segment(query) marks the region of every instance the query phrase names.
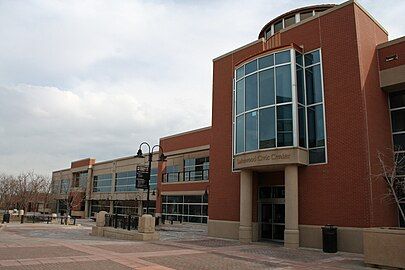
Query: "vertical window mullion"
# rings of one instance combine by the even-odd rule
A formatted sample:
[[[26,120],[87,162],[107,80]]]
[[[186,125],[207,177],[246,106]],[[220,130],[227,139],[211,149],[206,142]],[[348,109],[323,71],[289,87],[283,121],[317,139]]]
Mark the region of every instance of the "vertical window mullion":
[[[259,61],[257,58],[256,62],[257,64],[257,68],[256,75],[257,73],[256,79],[257,83],[257,149],[260,149],[260,115],[259,111],[260,107],[260,95],[259,91],[260,87],[260,82],[259,80],[260,76],[259,76],[260,74],[258,70],[259,70]]]
[[[292,117],[293,125],[292,129],[293,133],[293,145],[294,147],[298,147],[299,143],[298,142],[298,112],[297,91],[297,84],[296,67],[296,63],[295,50],[291,49],[290,52],[291,64],[291,81],[292,101]]]
[[[277,101],[277,88],[276,90],[277,84],[276,68],[275,65],[273,69],[274,85],[274,102],[275,106],[274,107],[275,111],[274,115],[275,121],[275,148],[278,148],[278,131],[277,110],[278,106]]]

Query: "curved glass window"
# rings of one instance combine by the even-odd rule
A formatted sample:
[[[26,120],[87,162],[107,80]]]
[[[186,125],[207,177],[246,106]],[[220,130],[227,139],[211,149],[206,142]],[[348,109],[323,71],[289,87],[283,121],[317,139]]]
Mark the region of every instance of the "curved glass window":
[[[274,68],[270,68],[259,72],[259,105],[262,106],[271,105],[275,103],[275,90],[274,92],[275,87]]]
[[[257,108],[258,103],[258,99],[257,95],[258,93],[257,86],[258,88],[257,79],[257,73],[255,73],[245,78],[245,105],[246,111],[256,108]]]
[[[265,56],[250,62],[236,70],[236,80],[235,89],[236,99],[235,140],[235,152],[239,153],[261,149],[277,147],[293,146],[292,89],[291,58],[291,50],[286,50]],[[241,75],[244,69],[244,75]]]
[[[310,163],[321,163],[326,162],[326,142],[325,133],[321,57],[319,49],[304,55],[294,50],[290,49],[264,56],[249,62],[235,70],[235,99],[234,150],[235,154],[263,149],[267,149],[283,147],[299,147],[308,149]],[[400,116],[394,115],[394,117],[400,118]]]

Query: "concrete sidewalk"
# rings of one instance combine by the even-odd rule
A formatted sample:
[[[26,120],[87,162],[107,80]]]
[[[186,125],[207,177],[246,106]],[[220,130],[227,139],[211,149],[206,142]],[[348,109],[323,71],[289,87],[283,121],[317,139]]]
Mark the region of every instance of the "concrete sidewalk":
[[[303,249],[291,250],[275,244],[243,244],[237,241],[213,238],[207,237],[203,227],[196,227],[188,224],[172,226],[164,226],[160,228],[160,232],[166,235],[164,240],[149,242],[139,242],[119,241],[112,239],[89,236],[90,226],[71,226],[39,224],[8,224],[0,233],[0,269],[120,269],[182,269],[186,270],[195,269],[281,269],[371,269],[364,266],[361,255],[345,253],[325,254],[318,250]]]

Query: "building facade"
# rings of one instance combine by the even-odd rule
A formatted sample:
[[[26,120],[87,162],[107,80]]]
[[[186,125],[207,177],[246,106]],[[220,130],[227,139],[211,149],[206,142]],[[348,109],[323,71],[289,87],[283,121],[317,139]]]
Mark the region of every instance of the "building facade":
[[[110,213],[122,214],[141,215],[146,212],[147,204],[147,195],[146,191],[135,188],[135,179],[136,169],[138,165],[142,166],[147,164],[147,157],[143,158],[137,158],[133,156],[116,159],[110,161],[98,162],[94,159],[90,158],[72,162],[70,168],[53,172],[52,177],[53,186],[52,191],[55,199],[53,209],[56,213],[65,214],[68,210],[72,216],[81,217],[94,217],[97,212],[102,211],[106,211]],[[151,176],[150,183],[151,187],[150,200],[150,213],[154,213],[156,206],[156,200],[157,174],[158,167],[157,162],[152,162]]]
[[[213,77],[212,126],[159,139],[168,161],[156,164],[156,214],[171,220],[184,222],[207,223],[209,236],[237,239],[245,242],[266,240],[282,242],[288,247],[322,247],[321,227],[326,224],[338,225],[338,248],[343,251],[362,252],[362,228],[379,226],[397,226],[400,222],[395,205],[382,199],[386,193],[386,185],[374,177],[382,171],[378,155],[401,157],[405,155],[405,51],[405,38],[389,41],[387,31],[362,7],[354,0],[337,5],[320,5],[301,8],[285,13],[267,23],[260,32],[257,40],[213,60]],[[69,170],[54,172],[54,176],[64,180],[66,171],[74,179],[77,172],[87,173],[86,204],[81,208],[89,214],[109,205],[111,210],[121,191],[108,184],[117,182],[119,162],[123,163],[123,170],[134,170],[135,163],[130,158],[104,163],[73,164]],[[137,191],[125,190],[130,198]]]

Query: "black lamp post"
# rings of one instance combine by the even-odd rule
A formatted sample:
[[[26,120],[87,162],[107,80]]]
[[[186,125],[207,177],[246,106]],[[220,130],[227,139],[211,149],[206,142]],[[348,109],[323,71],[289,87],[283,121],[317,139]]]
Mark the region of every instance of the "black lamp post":
[[[150,194],[150,178],[152,161],[152,157],[153,151],[155,148],[156,147],[158,147],[161,152],[161,153],[158,160],[156,161],[161,162],[166,161],[166,157],[163,153],[163,149],[160,145],[156,145],[151,148],[151,146],[146,142],[142,142],[139,147],[136,157],[139,158],[144,158],[144,156],[141,148],[142,148],[143,145],[147,145],[148,147],[148,174],[149,176],[147,188],[147,214],[149,214]]]

